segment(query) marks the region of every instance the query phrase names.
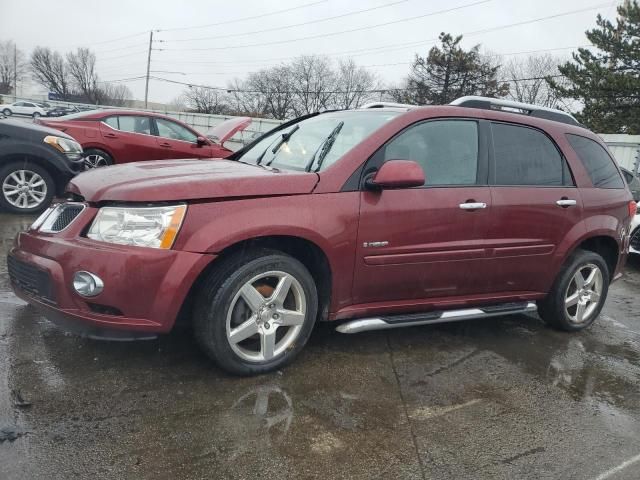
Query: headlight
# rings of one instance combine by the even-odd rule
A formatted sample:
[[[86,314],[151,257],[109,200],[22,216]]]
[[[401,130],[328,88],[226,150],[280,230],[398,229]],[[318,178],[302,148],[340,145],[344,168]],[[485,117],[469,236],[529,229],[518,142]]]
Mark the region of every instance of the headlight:
[[[81,145],[75,141],[67,138],[55,136],[47,136],[42,140],[46,143],[50,145],[74,160],[82,158],[82,153],[83,151]]]
[[[87,235],[90,239],[106,242],[127,245],[167,249],[171,248],[179,231],[186,212],[187,206],[183,204],[171,206],[143,207],[104,207],[100,209],[89,230]]]

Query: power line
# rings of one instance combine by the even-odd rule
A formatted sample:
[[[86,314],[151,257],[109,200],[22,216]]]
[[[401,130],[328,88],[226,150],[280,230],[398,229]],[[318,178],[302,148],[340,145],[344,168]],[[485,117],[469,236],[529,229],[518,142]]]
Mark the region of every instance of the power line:
[[[126,82],[144,79],[147,77],[144,75],[141,76],[133,77],[120,79],[108,80],[103,80],[96,82],[99,83],[124,83]]]
[[[489,2],[493,0],[480,0],[474,2],[459,6],[432,12],[426,14],[408,17],[378,24],[361,27],[345,30],[291,39],[240,45],[235,45],[219,47],[175,49],[164,49],[175,51],[199,51],[222,50],[246,48],[281,44],[313,39],[322,38],[367,30],[384,26],[392,25],[405,22],[442,14],[468,8]]]
[[[386,8],[410,1],[411,0],[397,0],[392,2],[377,6],[328,17],[283,26],[245,32],[214,36],[193,38],[168,40],[168,42],[179,42],[198,41],[228,38],[250,35],[260,33],[264,33],[283,30],[312,24],[320,23],[336,19],[342,18]],[[165,42],[165,40],[161,40],[161,42]]]
[[[262,14],[234,19],[196,26],[161,29],[154,30],[157,32],[163,32],[195,29],[206,28],[214,26],[231,24],[249,20],[257,19],[297,10],[303,9],[318,5],[326,2],[329,0],[318,0],[310,3],[275,11]]]
[[[127,50],[132,48],[139,47],[143,44],[139,43],[137,43],[137,44],[114,48],[106,50],[100,50],[93,53],[99,54],[106,53],[123,50]]]

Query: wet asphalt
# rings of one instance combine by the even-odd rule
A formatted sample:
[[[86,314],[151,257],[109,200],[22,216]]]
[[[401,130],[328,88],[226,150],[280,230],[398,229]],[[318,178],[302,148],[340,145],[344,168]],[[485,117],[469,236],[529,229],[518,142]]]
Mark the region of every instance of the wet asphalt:
[[[350,335],[337,334],[330,325],[318,325],[307,348],[293,365],[277,373],[253,378],[233,378],[219,371],[197,348],[188,331],[179,331],[156,340],[139,343],[107,343],[78,338],[61,332],[11,293],[4,257],[16,232],[27,227],[34,218],[0,215],[0,479],[299,479],[304,478],[399,479],[640,479],[640,259],[630,261],[625,278],[612,286],[602,317],[588,330],[574,335],[547,329],[536,315],[507,316],[479,321]]]

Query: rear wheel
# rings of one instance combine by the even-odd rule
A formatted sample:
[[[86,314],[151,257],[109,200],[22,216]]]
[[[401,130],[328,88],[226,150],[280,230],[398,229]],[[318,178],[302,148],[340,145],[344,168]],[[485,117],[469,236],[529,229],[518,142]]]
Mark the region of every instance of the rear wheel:
[[[55,184],[50,174],[42,167],[36,164],[13,163],[0,167],[0,184],[1,188],[0,201],[0,206],[13,213],[36,213],[41,211],[49,205],[55,193]]]
[[[285,254],[271,250],[259,250],[228,258],[209,275],[199,293],[194,313],[194,328],[197,340],[208,355],[220,366],[228,372],[239,375],[248,375],[264,373],[280,368],[293,360],[305,345],[311,333],[317,314],[317,292],[313,279],[307,269],[299,261]]]
[[[3,114],[6,116],[10,116],[12,115],[12,111],[10,109],[6,108],[3,110]]]
[[[32,115],[33,119],[37,119],[40,118],[41,114],[38,112],[34,112]]]
[[[609,268],[601,255],[591,251],[578,250],[571,257],[563,268],[546,298],[538,302],[538,311],[543,320],[556,328],[567,331],[576,331],[581,330],[591,325],[599,315],[607,297],[610,280]]]
[[[84,159],[85,165],[86,170],[108,166],[113,164],[113,158],[107,153],[99,149],[95,149],[91,148],[86,150]]]

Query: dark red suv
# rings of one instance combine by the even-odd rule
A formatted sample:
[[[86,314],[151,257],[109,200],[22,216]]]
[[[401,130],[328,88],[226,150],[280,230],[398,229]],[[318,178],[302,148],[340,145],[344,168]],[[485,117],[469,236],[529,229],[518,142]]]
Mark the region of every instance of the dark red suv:
[[[27,232],[19,234],[7,260],[15,292],[62,326],[92,337],[143,338],[170,331],[178,319],[191,322],[200,345],[222,368],[237,374],[254,374],[276,369],[291,361],[304,347],[316,321],[336,321],[340,332],[348,333],[536,311],[547,323],[570,332],[588,327],[600,313],[611,281],[620,276],[627,255],[630,220],[636,208],[619,170],[600,139],[561,111],[467,96],[447,106],[418,107],[373,105],[369,108],[309,115],[281,125],[224,161],[208,162],[183,160],[136,163],[82,173],[68,185],[68,200],[46,211]]]

